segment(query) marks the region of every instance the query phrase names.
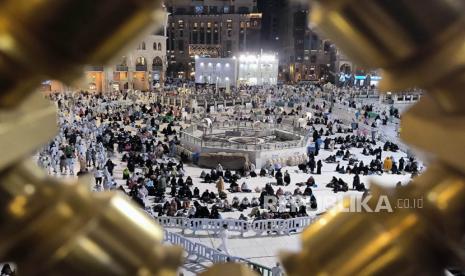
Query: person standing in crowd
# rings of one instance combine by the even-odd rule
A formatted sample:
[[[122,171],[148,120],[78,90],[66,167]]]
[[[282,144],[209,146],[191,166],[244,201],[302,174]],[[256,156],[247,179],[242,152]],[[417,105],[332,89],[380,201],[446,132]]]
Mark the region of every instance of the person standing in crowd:
[[[97,189],[101,189],[100,188],[102,184],[103,178],[103,170],[99,167],[97,167],[94,172],[95,184]]]
[[[320,160],[318,160],[317,165],[317,170],[316,174],[321,175],[321,169],[323,165],[322,166],[322,161]]]
[[[219,238],[221,239],[221,243],[217,250],[219,250],[226,253],[228,255],[229,255],[228,244],[227,239],[228,241],[229,235],[228,226],[225,224],[219,234]]]
[[[219,179],[216,184],[216,187],[218,191],[218,194],[220,194],[224,192],[225,184],[223,179],[224,178],[220,176]]]
[[[281,266],[280,267],[280,263],[276,263],[276,267],[275,265],[271,270],[271,275],[274,276],[282,276],[283,274],[283,270]]]

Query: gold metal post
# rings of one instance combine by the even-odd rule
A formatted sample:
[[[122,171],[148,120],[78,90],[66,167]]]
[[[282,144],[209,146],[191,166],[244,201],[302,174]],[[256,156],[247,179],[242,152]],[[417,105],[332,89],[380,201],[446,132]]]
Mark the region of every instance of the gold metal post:
[[[422,201],[424,205],[408,209],[396,209],[391,213],[346,212],[343,207],[331,210],[302,234],[303,250],[300,254],[290,255],[285,258],[284,262],[289,275],[440,275],[446,267],[464,265],[465,261],[462,243],[465,232],[463,217],[465,210],[465,167],[463,160],[465,149],[463,145],[465,114],[463,90],[465,67],[465,2],[458,0],[395,1],[373,0],[322,0],[313,6],[312,19],[319,29],[332,39],[349,56],[362,66],[383,69],[382,89],[399,90],[415,86],[427,89],[430,93],[402,117],[402,137],[406,142],[432,153],[435,158],[428,170],[410,186],[395,190],[383,189],[375,186],[372,199],[368,202],[373,208],[383,196],[389,196],[390,202],[395,204],[398,200]],[[347,200],[341,204],[348,208],[351,201]]]
[[[69,83],[80,75],[85,64],[105,64],[126,45],[136,37],[161,22],[164,17],[160,0],[2,0],[0,4],[0,141],[2,156],[0,160],[0,255],[1,261],[11,261],[17,264],[21,275],[174,275],[181,262],[181,249],[162,247],[163,231],[155,222],[123,196],[111,193],[92,194],[84,184],[64,184],[50,178],[25,159],[56,134],[56,110],[37,94],[31,94],[43,79],[58,79]]]

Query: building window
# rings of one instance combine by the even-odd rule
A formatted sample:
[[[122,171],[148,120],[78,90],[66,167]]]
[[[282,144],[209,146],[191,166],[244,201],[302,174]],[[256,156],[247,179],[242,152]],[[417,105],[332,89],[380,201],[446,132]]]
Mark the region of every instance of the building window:
[[[229,57],[232,53],[232,42],[231,40],[227,40],[226,43],[226,50]]]
[[[193,44],[197,44],[199,43],[198,40],[198,33],[197,31],[193,31],[193,36],[192,34],[193,38]]]
[[[162,51],[162,44],[160,43],[158,43],[158,51]]]
[[[215,29],[215,31],[213,35],[213,44],[219,44],[219,37],[218,30]]]
[[[179,52],[184,51],[184,41],[183,40],[179,40],[178,43],[178,50],[181,51]]]
[[[218,7],[216,6],[211,6],[209,9],[209,13],[212,14],[218,14]]]
[[[161,66],[159,67],[163,66],[163,63],[161,58],[157,56],[157,57],[154,58],[153,62],[153,66]]]
[[[146,50],[146,46],[145,42],[142,42],[141,46],[141,50]]]
[[[200,44],[205,44],[205,30],[203,29],[201,29],[200,34]]]
[[[204,6],[195,6],[195,13],[198,14],[203,14],[204,12]]]
[[[145,66],[146,64],[146,59],[143,57],[138,57],[136,60],[136,65],[139,66]]]
[[[241,14],[248,14],[249,12],[249,8],[247,7],[239,7],[238,9],[238,13]]]

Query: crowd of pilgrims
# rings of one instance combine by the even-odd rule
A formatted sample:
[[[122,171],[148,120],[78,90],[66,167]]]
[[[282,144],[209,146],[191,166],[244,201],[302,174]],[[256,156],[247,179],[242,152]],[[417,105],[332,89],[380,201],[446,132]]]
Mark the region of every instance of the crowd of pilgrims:
[[[418,165],[413,157],[407,159],[401,158],[397,161],[391,156],[381,160],[382,151],[396,152],[400,149],[395,143],[386,142],[383,147],[375,147],[376,142],[365,137],[353,135],[349,128],[336,119],[330,119],[324,111],[326,103],[320,106],[308,102],[307,107],[322,112],[315,112],[313,117],[307,118],[306,124],[312,134],[315,148],[309,152],[307,161],[298,166],[299,170],[310,175],[305,183],[296,183],[297,188],[292,192],[283,190],[282,186],[287,186],[292,183],[291,174],[280,164],[269,163],[263,168],[255,169],[253,164],[236,171],[224,169],[220,163],[215,169],[202,171],[200,177],[204,183],[212,183],[212,188],[202,192],[194,185],[192,176],[187,175],[184,169],[185,157],[177,158],[178,132],[183,127],[182,112],[194,112],[187,107],[183,108],[165,106],[155,102],[136,103],[133,101],[128,103],[129,94],[113,95],[94,95],[82,93],[75,95],[54,94],[50,97],[56,103],[59,110],[60,134],[39,154],[39,164],[51,173],[74,174],[74,161],[78,161],[79,167],[78,176],[91,172],[95,177],[96,190],[109,189],[118,189],[127,194],[137,203],[151,213],[158,216],[182,216],[192,218],[222,218],[222,213],[237,211],[241,211],[240,219],[248,219],[244,211],[248,211],[248,216],[253,219],[288,218],[308,215],[308,211],[317,209],[317,201],[312,191],[317,185],[311,174],[320,174],[324,163],[338,163],[336,171],[341,174],[353,174],[352,190],[366,192],[366,187],[360,180],[360,175],[391,173],[418,173]],[[125,185],[118,186],[114,178],[114,169],[116,165],[111,159],[121,155]],[[349,185],[340,178],[334,177],[326,186],[336,193],[349,191]],[[257,177],[275,178],[274,181],[252,191],[247,183]],[[300,107],[287,113],[268,108],[264,112],[297,117],[304,112]],[[362,155],[375,157],[368,165],[357,159],[356,155],[350,152],[355,148],[362,149]],[[233,197],[230,202],[227,197],[227,193],[253,193],[259,193],[258,197]],[[324,160],[318,158],[321,149],[335,153]],[[267,201],[277,202],[275,208],[267,207]],[[339,164],[340,160],[349,161],[345,168]],[[148,201],[149,196],[154,198],[154,204]]]

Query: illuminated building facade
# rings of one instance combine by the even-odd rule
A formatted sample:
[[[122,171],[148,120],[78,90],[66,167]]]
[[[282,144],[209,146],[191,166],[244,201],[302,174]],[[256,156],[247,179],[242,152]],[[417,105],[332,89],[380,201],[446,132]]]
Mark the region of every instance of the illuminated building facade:
[[[243,53],[239,57],[225,58],[205,58],[199,57],[195,58],[196,63],[195,68],[195,81],[199,84],[206,84],[215,85],[220,88],[230,86],[235,86],[246,85],[250,86],[263,85],[277,85],[279,61],[275,55],[271,54],[255,54]]]
[[[238,52],[249,51],[256,51],[260,49],[260,38],[262,14],[257,12],[257,5],[256,0],[236,0],[232,1],[216,0],[167,0],[165,3],[169,16],[167,31],[168,40],[167,44],[168,68],[168,76],[176,78],[194,78],[195,56],[215,58],[225,58],[235,56]]]
[[[239,59],[238,80],[238,84],[243,84],[251,86],[258,85],[276,85],[278,80],[279,61],[276,56],[271,54],[267,54],[255,55],[246,54],[244,55],[240,55]]]
[[[126,55],[114,60],[113,65],[101,66],[87,66],[83,79],[77,83],[73,84],[73,87],[69,87],[57,81],[43,81],[41,90],[45,92],[58,92],[71,91],[76,89],[96,93],[104,93],[114,91],[125,91],[130,90],[149,91],[163,84],[166,78],[167,61],[166,50],[166,42],[165,29],[161,29],[159,32],[150,34],[146,36],[136,45],[135,49],[129,51]]]

